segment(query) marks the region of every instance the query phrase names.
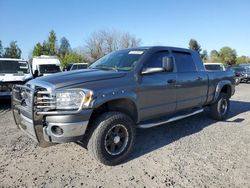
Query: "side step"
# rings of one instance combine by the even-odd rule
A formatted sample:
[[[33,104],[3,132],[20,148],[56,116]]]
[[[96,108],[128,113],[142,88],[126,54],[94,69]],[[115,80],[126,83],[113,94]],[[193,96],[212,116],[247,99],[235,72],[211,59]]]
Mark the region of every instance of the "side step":
[[[195,111],[194,111],[191,113],[178,116],[174,117],[171,118],[166,120],[166,119],[161,121],[157,121],[143,124],[139,124],[138,127],[141,128],[149,128],[157,126],[168,123],[179,120],[184,118],[189,117],[202,112],[205,110],[203,109],[199,109]]]

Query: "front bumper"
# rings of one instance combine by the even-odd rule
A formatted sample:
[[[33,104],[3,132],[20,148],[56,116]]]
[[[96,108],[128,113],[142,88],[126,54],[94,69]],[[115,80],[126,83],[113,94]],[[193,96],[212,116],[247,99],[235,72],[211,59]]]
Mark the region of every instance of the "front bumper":
[[[0,98],[11,98],[11,92],[9,91],[3,91],[5,92],[0,92]]]
[[[28,88],[29,91],[32,98],[30,106],[26,106],[22,103],[24,102],[20,93],[20,89],[27,89],[27,86],[19,86],[13,90],[12,101],[12,109],[14,118],[16,123],[18,127],[38,143],[42,147],[46,147],[52,145],[56,143],[62,143],[79,141],[83,136],[87,128],[92,111],[91,109],[85,109],[75,114],[66,115],[45,115],[37,114],[35,109],[34,102],[34,98],[36,94],[35,92]]]
[[[14,85],[18,84],[22,85],[25,83],[21,81],[9,81],[7,82],[0,82],[0,98],[11,98],[12,93],[12,89]]]

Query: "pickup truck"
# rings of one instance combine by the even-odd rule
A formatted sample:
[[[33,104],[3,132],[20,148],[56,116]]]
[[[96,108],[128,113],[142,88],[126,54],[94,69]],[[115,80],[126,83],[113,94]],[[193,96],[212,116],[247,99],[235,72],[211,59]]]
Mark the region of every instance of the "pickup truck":
[[[22,59],[4,58],[0,58],[0,99],[7,98],[11,99],[11,94],[13,86],[16,84],[22,85],[26,82],[32,79],[33,77],[31,70],[30,64],[26,61]]]
[[[18,127],[24,131],[42,147],[50,146],[57,143],[76,142],[85,143],[87,148],[97,160],[106,165],[116,165],[121,163],[127,158],[135,143],[136,128],[150,128],[200,113],[207,107],[210,111],[211,117],[217,120],[223,120],[227,117],[230,106],[229,98],[234,94],[235,90],[233,71],[213,71],[206,72],[200,56],[197,52],[188,49],[154,46],[156,47],[144,47],[128,49],[113,52],[101,58],[92,64],[88,69],[69,72],[58,73],[44,77],[40,77],[30,81],[23,86],[16,86],[13,91],[12,106],[14,118]]]

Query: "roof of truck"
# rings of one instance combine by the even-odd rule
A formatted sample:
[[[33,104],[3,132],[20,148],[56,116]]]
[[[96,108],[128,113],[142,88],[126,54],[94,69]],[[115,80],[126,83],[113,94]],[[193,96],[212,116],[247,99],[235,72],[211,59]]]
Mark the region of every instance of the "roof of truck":
[[[9,61],[28,61],[24,59],[11,58],[0,58],[0,60]]]
[[[137,47],[125,49],[123,50],[140,50],[155,49],[162,49],[167,48],[171,50],[180,51],[190,52],[194,52],[194,50],[186,48],[175,47],[169,46],[144,46],[140,47]]]
[[[39,59],[59,59],[55,56],[52,56],[42,55],[40,56],[35,56],[32,58]]]
[[[204,65],[224,65],[221,63],[204,63]]]

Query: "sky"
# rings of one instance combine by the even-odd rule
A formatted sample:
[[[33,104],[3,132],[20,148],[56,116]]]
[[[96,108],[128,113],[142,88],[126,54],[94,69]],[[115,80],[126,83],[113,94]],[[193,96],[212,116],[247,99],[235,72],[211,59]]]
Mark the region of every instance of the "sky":
[[[8,46],[11,40],[15,40],[22,51],[22,57],[27,58],[32,52],[34,45],[38,42],[42,42],[47,39],[49,31],[53,30],[56,32],[58,40],[64,36],[69,40],[72,48],[84,47],[86,41],[92,32],[103,29],[117,30],[131,33],[142,40],[142,46],[160,45],[182,47],[187,48],[189,40],[192,38],[196,39],[204,50],[210,51],[214,49],[218,50],[225,46],[229,46],[235,49],[238,55],[245,55],[250,56],[250,0],[211,0],[207,1],[197,0],[114,0],[47,0],[0,0],[0,39],[4,47]]]

